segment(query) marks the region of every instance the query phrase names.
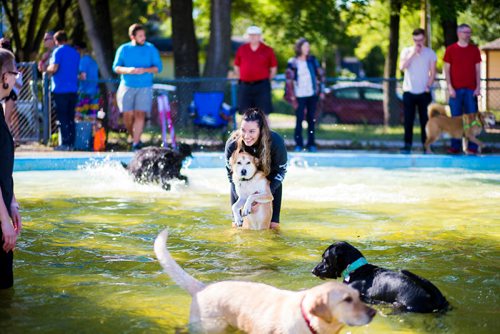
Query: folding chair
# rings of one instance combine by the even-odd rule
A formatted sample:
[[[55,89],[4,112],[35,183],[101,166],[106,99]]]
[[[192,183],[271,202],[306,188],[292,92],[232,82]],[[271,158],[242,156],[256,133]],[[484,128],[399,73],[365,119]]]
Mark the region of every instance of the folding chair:
[[[198,139],[198,130],[201,128],[220,131],[222,141],[225,141],[227,135],[229,122],[232,120],[233,124],[235,124],[235,109],[224,103],[224,93],[221,91],[212,91],[208,92],[194,92],[193,96],[193,100],[189,108],[190,114],[193,118],[193,129],[195,139]]]

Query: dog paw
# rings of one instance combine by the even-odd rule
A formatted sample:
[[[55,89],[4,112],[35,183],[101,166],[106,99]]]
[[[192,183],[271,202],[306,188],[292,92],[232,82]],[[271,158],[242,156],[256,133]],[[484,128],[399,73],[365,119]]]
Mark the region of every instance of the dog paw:
[[[242,212],[242,216],[244,217],[250,215],[252,211],[252,205],[250,205],[246,204],[243,209]]]

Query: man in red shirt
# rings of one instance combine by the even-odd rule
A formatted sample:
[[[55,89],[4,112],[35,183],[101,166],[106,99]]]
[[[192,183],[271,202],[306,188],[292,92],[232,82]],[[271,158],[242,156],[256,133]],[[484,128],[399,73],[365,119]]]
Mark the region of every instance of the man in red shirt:
[[[271,86],[270,81],[275,75],[277,71],[277,61],[273,49],[262,42],[261,39],[262,30],[256,26],[250,26],[246,32],[250,42],[243,45],[237,50],[234,62],[234,68],[236,76],[239,77],[238,100],[240,112],[244,112],[247,109],[253,107],[263,110],[267,116],[272,112],[271,91]]]
[[[444,57],[444,68],[449,94],[449,103],[452,116],[460,116],[464,114],[471,114],[477,112],[477,98],[480,94],[480,67],[481,59],[480,52],[477,46],[470,43],[470,40],[472,31],[470,26],[466,24],[462,24],[457,27],[458,42],[447,47]],[[457,139],[451,139],[451,147],[448,153],[457,154],[461,152],[461,140]],[[468,151],[472,153],[477,153],[477,145],[469,141]]]

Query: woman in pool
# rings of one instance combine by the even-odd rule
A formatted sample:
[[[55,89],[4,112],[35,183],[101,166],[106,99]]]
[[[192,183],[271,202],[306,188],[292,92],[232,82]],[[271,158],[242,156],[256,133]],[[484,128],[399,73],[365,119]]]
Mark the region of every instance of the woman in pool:
[[[1,238],[0,261],[0,289],[4,289],[12,287],[13,283],[13,249],[15,248],[17,237],[21,230],[21,217],[19,213],[19,205],[15,198],[13,180],[14,150],[14,143],[13,138],[6,123],[5,117],[3,109],[0,104],[0,211],[0,219],[1,225],[0,234]],[[19,74],[14,61],[14,55],[9,51],[4,49],[0,49],[0,71],[2,83],[0,85],[0,99],[2,100],[10,95]]]
[[[271,221],[271,228],[276,229],[279,227],[282,192],[282,182],[286,173],[287,161],[287,153],[285,144],[283,138],[278,134],[270,130],[265,114],[260,109],[254,108],[249,108],[243,114],[240,128],[233,133],[226,143],[225,149],[226,165],[228,176],[231,186],[231,204],[235,203],[237,199],[235,188],[232,178],[232,171],[229,161],[232,155],[235,150],[243,150],[258,158],[260,162],[260,168],[264,173],[269,181],[272,194],[274,198],[273,203],[273,213]]]

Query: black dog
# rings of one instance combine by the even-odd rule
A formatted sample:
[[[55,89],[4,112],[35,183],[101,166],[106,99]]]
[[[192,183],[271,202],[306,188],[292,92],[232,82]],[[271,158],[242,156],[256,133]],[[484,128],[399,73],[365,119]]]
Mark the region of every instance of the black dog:
[[[147,147],[137,151],[129,165],[123,164],[126,169],[133,175],[136,182],[143,183],[157,183],[161,184],[162,188],[169,191],[171,187],[169,180],[176,178],[187,182],[188,180],[186,176],[180,174],[182,164],[184,159],[191,156],[191,149],[189,145],[185,144],[179,144],[178,150],[170,148],[158,147]]]
[[[327,248],[322,256],[322,261],[312,270],[313,274],[323,279],[343,277],[343,282],[358,290],[364,302],[375,304],[380,303],[390,303],[400,311],[427,313],[447,310],[448,302],[439,290],[429,281],[405,270],[397,272],[386,269],[367,263],[361,252],[347,242],[336,242]]]

